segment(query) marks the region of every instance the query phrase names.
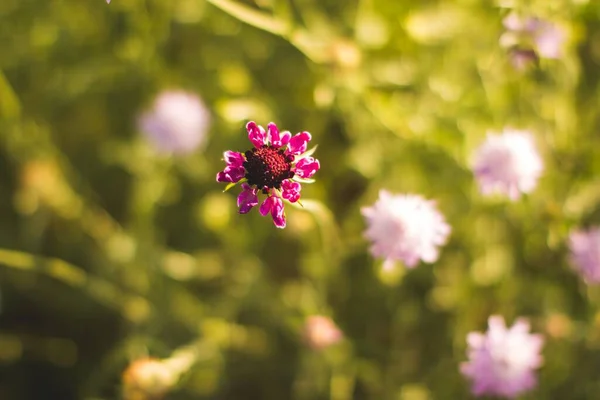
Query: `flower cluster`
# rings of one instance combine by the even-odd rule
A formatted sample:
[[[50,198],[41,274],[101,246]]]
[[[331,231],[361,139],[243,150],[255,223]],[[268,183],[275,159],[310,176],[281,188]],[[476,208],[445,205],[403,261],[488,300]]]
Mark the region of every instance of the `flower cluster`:
[[[401,195],[394,195],[382,189],[378,201],[371,207],[362,208],[362,214],[366,218],[368,225],[365,236],[372,241],[371,252],[374,257],[380,257],[385,259],[384,268],[391,268],[396,261],[402,261],[408,267],[415,267],[420,260],[430,263],[435,262],[438,258],[438,246],[445,244],[451,229],[445,220],[442,214],[437,211],[434,202],[426,200],[420,196],[411,194]]]
[[[300,199],[301,183],[312,183],[312,177],[320,168],[319,161],[311,156],[315,149],[307,150],[308,142],[312,139],[309,132],[300,132],[293,137],[289,131],[280,132],[275,123],[269,123],[266,130],[261,126],[252,121],[247,124],[248,138],[254,147],[242,153],[231,151],[224,152],[225,169],[217,174],[217,182],[230,183],[229,187],[242,182],[242,190],[237,199],[240,214],[248,213],[251,209],[259,203],[258,194],[261,193],[267,196],[258,209],[260,214],[264,216],[271,214],[275,227],[284,228],[286,223],[283,200],[293,203]]]
[[[472,380],[472,391],[475,396],[486,395],[513,398],[535,387],[537,381],[535,370],[541,366],[542,360],[540,354],[544,341],[542,336],[529,333],[530,327],[528,322],[523,319],[517,320],[512,327],[507,328],[503,318],[499,316],[491,316],[488,321],[488,331],[484,334],[477,332],[472,332],[467,336],[468,350],[467,354],[469,360],[461,365],[461,373]]]
[[[301,183],[308,183],[321,166],[307,149],[311,136],[308,132],[300,132],[294,136],[289,132],[280,132],[275,123],[269,123],[265,129],[251,120],[246,127],[253,148],[244,152],[226,151],[224,155],[225,167],[216,177],[216,181],[229,184],[226,190],[240,183],[242,190],[236,199],[240,214],[244,214],[260,204],[259,211],[264,217],[270,214],[276,227],[286,227],[284,200],[294,203],[300,200]],[[395,194],[382,189],[374,205],[360,209],[367,225],[364,235],[370,241],[370,251],[373,256],[384,260],[384,269],[391,268],[400,261],[408,268],[415,268],[420,262],[433,263],[438,260],[441,247],[447,243],[452,229],[434,202],[416,194]],[[460,371],[472,384],[472,393],[476,396],[493,396],[514,398],[535,387],[537,380],[536,372],[543,362],[541,351],[545,341],[541,335],[530,333],[530,324],[524,319],[519,319],[509,328],[501,316],[490,316],[486,333],[472,332],[467,337],[467,361],[461,364]],[[514,201],[535,189],[544,169],[543,162],[530,131],[507,128],[499,133],[490,133],[474,154],[472,172],[482,195],[500,194]],[[509,49],[517,66],[523,65],[539,58],[557,58],[561,56],[564,34],[555,24],[535,18],[523,18],[512,12],[503,20],[506,30],[501,39],[501,45]],[[586,232],[575,232],[569,237],[573,262],[587,281],[600,283],[600,227]],[[329,317],[314,315],[305,320],[304,334],[308,345],[315,349],[321,349],[342,341],[343,334]],[[267,197],[259,202],[260,193]]]
[[[535,62],[540,58],[553,59],[560,58],[565,37],[564,32],[554,23],[534,17],[523,17],[514,12],[510,12],[503,20],[505,31],[500,38],[500,45],[509,50],[513,64],[518,69],[522,69]]]
[[[483,195],[498,193],[508,196],[512,200],[518,200],[522,194],[531,192],[536,186],[543,169],[542,160],[537,151],[530,132],[512,129],[506,129],[500,134],[488,134],[487,140],[477,149],[474,158],[473,172]]]
[[[579,230],[571,233],[569,239],[569,245],[571,253],[572,263],[587,283],[600,283],[600,227],[593,227],[587,230]]]

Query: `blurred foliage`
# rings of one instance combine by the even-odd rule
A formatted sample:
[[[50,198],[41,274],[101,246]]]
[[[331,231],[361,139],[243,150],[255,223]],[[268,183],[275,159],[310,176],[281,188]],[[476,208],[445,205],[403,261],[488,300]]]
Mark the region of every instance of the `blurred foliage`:
[[[131,361],[149,356],[167,359],[180,350],[193,348],[193,361],[167,399],[392,399],[404,400],[469,398],[469,387],[457,368],[465,358],[466,332],[484,329],[488,315],[526,316],[547,339],[539,387],[525,399],[593,399],[600,389],[600,291],[586,286],[568,265],[565,240],[570,228],[600,223],[600,3],[592,0],[413,1],[365,0],[112,0],[1,0],[0,5],[0,345],[0,399],[119,399],[121,375]],[[303,189],[304,209],[288,207],[288,227],[282,231],[256,213],[237,215],[234,193],[224,193],[213,177],[222,167],[221,152],[248,148],[243,125],[249,118],[263,125],[272,120],[285,130],[312,132],[322,167],[315,184]],[[368,253],[360,207],[372,204],[379,190],[419,193],[435,200],[454,230],[437,263],[386,275]],[[545,174],[536,191],[517,203],[479,196],[469,168],[471,153],[489,131],[507,126],[532,129],[545,158]],[[188,156],[167,158],[156,153],[137,133],[136,118],[160,90],[180,87],[202,96],[214,115],[207,146]],[[568,34],[564,57],[517,72],[498,42],[509,7],[560,23]],[[330,315],[344,333],[345,341],[322,351],[311,350],[302,339],[305,317],[314,314]]]

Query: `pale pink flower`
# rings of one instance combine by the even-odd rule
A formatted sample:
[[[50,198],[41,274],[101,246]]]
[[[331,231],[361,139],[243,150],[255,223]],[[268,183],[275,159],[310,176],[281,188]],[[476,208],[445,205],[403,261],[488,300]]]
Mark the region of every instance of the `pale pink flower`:
[[[339,342],[343,337],[342,333],[334,322],[328,317],[318,315],[314,315],[307,318],[305,326],[305,336],[308,343],[313,349],[323,349]]]
[[[283,229],[286,225],[283,199],[293,203],[300,199],[301,183],[312,183],[312,177],[320,168],[320,162],[311,156],[314,149],[307,151],[308,142],[312,139],[309,132],[301,132],[293,136],[288,131],[280,132],[275,123],[269,123],[266,130],[251,120],[246,126],[248,137],[254,148],[243,153],[228,151],[224,152],[225,169],[217,174],[216,180],[220,182],[233,184],[242,183],[242,190],[237,199],[240,214],[247,213],[260,202],[258,198],[259,192],[267,196],[258,209],[262,216],[270,214],[276,227]]]
[[[535,189],[539,178],[543,170],[543,164],[530,132],[511,129],[506,129],[500,134],[488,134],[486,141],[477,149],[474,156],[473,171],[481,192],[485,195],[499,193],[507,196],[514,201],[520,198],[521,194],[530,192]]]
[[[587,230],[581,230],[572,232],[569,237],[569,246],[571,253],[571,257],[572,263],[576,269],[587,283],[600,283],[600,227],[592,227]]]
[[[488,321],[489,330],[485,333],[473,332],[469,333],[467,337],[468,348],[467,353],[468,361],[461,364],[460,369],[462,374],[471,380],[472,385],[471,389],[473,394],[477,396],[487,395],[509,398],[514,398],[536,386],[537,382],[536,370],[542,365],[543,359],[540,355],[544,340],[540,334],[530,334],[530,325],[525,319],[518,319],[512,327],[507,328],[502,316],[491,316]]]
[[[181,91],[167,91],[160,94],[155,100],[150,110],[143,114],[138,121],[140,130],[158,151],[168,153],[182,154],[189,153],[195,150],[205,142],[210,123],[210,113],[200,98],[193,94]]]
[[[513,64],[518,68],[524,68],[529,64],[524,64],[523,54],[527,54],[529,63],[536,62],[538,58],[557,59],[562,56],[565,39],[565,32],[555,23],[535,17],[525,16],[521,16],[514,12],[510,12],[503,20],[503,24],[506,30],[500,38],[500,45],[511,50]]]
[[[385,259],[384,268],[392,268],[396,261],[401,261],[409,268],[415,267],[420,260],[429,263],[437,261],[439,254],[439,247],[445,244],[450,233],[451,229],[440,212],[436,209],[434,201],[429,201],[418,195],[409,194],[395,195],[381,189],[377,202],[371,207],[365,207],[361,211],[367,222],[368,226],[365,235],[372,243],[370,250],[373,256]]]

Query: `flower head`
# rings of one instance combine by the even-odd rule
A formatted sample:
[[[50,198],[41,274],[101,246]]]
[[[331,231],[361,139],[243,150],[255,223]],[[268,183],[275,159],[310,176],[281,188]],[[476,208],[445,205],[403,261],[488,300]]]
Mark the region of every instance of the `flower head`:
[[[122,375],[123,391],[123,398],[126,400],[136,400],[145,399],[149,400],[162,398],[165,394],[175,383],[177,378],[163,361],[153,358],[140,358],[131,363]]]
[[[520,16],[514,12],[510,12],[503,20],[505,31],[500,38],[500,45],[511,50],[512,60],[515,67],[521,69],[528,65],[523,63],[523,54],[529,55],[528,61],[536,63],[538,58],[557,59],[561,57],[563,50],[563,44],[565,40],[565,33],[558,25],[552,22],[534,17],[526,17]]]
[[[317,315],[307,317],[305,328],[305,336],[308,343],[313,349],[322,349],[337,343],[342,339],[343,335],[335,323],[328,317]]]
[[[276,227],[283,229],[286,225],[283,199],[293,203],[300,199],[301,183],[312,183],[311,177],[320,169],[320,162],[311,156],[315,149],[307,150],[308,142],[312,139],[309,132],[301,132],[293,136],[288,131],[280,132],[275,123],[269,123],[266,130],[251,120],[246,126],[248,137],[254,147],[242,153],[231,151],[224,152],[225,169],[217,174],[217,181],[231,184],[242,183],[242,190],[237,199],[240,214],[247,213],[260,202],[258,198],[259,192],[267,196],[259,207],[259,211],[264,217],[270,213]]]
[[[205,140],[210,123],[210,114],[203,102],[195,95],[181,91],[167,91],[160,94],[155,100],[152,108],[141,116],[138,122],[139,128],[158,151],[168,153],[185,154],[193,151],[201,145]]]
[[[477,396],[486,395],[513,398],[535,387],[537,382],[535,370],[542,365],[541,349],[544,341],[541,335],[529,333],[530,327],[526,320],[519,318],[511,328],[506,327],[504,320],[501,316],[491,316],[488,321],[489,330],[485,333],[473,332],[469,333],[467,337],[468,348],[467,353],[468,361],[461,364],[461,373],[472,381],[472,393]]]
[[[412,194],[400,195],[394,195],[382,190],[376,203],[372,207],[362,208],[362,214],[366,218],[368,226],[365,235],[372,243],[370,250],[374,257],[380,257],[386,260],[384,267],[388,268],[394,265],[394,261],[403,261],[407,267],[415,267],[420,260],[430,263],[437,261],[439,254],[438,247],[445,244],[451,229],[440,212],[436,208],[434,202],[425,200],[422,196]]]
[[[513,201],[518,199],[522,193],[529,193],[536,187],[538,179],[543,171],[543,164],[529,132],[510,129],[506,129],[503,133],[496,135],[488,134],[486,141],[475,151],[473,172],[483,194],[487,195],[498,192],[507,196]]]
[[[571,253],[572,262],[574,266],[587,283],[600,283],[600,227],[593,227],[588,230],[581,230],[572,232],[569,237],[569,246]]]

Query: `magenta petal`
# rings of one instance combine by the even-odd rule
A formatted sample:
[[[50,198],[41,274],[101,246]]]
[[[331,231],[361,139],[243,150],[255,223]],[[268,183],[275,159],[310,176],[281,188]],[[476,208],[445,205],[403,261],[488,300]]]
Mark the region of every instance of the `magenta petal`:
[[[257,190],[250,187],[247,183],[243,183],[242,186],[243,191],[239,195],[237,199],[237,204],[239,208],[239,213],[242,214],[248,213],[252,208],[258,204]]]
[[[284,180],[281,185],[282,191],[282,197],[287,200],[293,203],[298,201],[300,197],[300,193],[301,187],[300,183],[289,180]]]
[[[267,137],[270,144],[276,147],[281,147],[286,146],[289,142],[291,138],[291,133],[288,131],[280,132],[275,123],[268,123],[268,130]]]
[[[306,132],[301,132],[292,137],[289,142],[288,147],[288,153],[294,155],[298,155],[304,153],[307,149],[307,145],[311,138],[310,133]]]
[[[285,228],[286,224],[283,201],[278,197],[273,197],[273,205],[271,209],[271,213],[274,223],[277,228]]]
[[[320,164],[318,160],[317,160],[312,157],[307,157],[298,161],[295,167],[295,172],[299,177],[304,178],[309,178],[313,176],[320,168]]]
[[[234,183],[239,181],[244,177],[246,172],[244,167],[233,167],[227,166],[224,170],[218,173],[216,177],[217,182],[227,182]]]
[[[243,164],[245,160],[244,156],[241,153],[232,151],[228,151],[224,152],[224,159],[227,164],[227,166],[239,167],[243,167]]]
[[[274,223],[276,227],[280,228],[284,228],[286,225],[286,223],[283,202],[280,197],[272,196],[268,196],[265,200],[260,206],[259,211],[261,215],[266,216],[270,211]]]
[[[225,169],[217,174],[216,180],[219,182],[237,182],[244,177],[246,172],[243,164],[245,160],[242,154],[237,152],[229,151],[224,152],[224,160],[226,161],[227,165]]]
[[[252,144],[257,148],[259,148],[265,145],[266,138],[266,134],[263,128],[255,123],[254,121],[247,122],[246,128],[248,133],[248,137]]]
[[[267,141],[272,145],[277,147],[281,147],[281,141],[279,129],[277,127],[275,123],[271,122],[270,122],[267,127]]]
[[[266,216],[271,211],[273,200],[272,201],[273,197],[271,195],[264,200],[259,209],[259,211],[262,216]]]
[[[290,132],[289,131],[285,131],[280,133],[281,139],[281,146],[286,146],[289,142],[292,136]]]

